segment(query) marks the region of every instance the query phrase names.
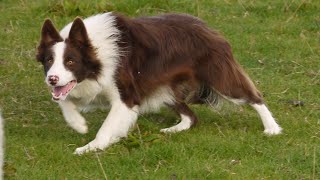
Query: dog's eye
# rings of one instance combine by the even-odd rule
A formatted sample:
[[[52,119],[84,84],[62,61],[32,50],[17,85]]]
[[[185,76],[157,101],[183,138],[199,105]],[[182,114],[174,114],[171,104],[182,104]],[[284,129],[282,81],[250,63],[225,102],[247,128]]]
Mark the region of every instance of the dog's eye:
[[[72,59],[68,59],[67,64],[69,66],[73,64],[74,62]]]
[[[53,63],[53,59],[51,58],[46,61],[51,64]]]

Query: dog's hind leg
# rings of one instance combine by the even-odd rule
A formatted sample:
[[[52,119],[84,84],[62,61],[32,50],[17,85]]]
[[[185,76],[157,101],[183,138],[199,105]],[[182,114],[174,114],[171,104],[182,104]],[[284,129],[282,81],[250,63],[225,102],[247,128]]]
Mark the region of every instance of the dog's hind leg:
[[[264,126],[264,133],[268,135],[273,135],[280,134],[282,130],[282,129],[276,122],[271,113],[264,103],[261,95],[247,75],[242,71],[239,71],[236,78],[232,79],[233,78],[229,79],[229,83],[225,83],[230,86],[228,87],[218,87],[219,89],[219,94],[226,99],[236,104],[248,104],[252,106],[258,113],[261,119]],[[238,78],[238,80],[235,79]]]
[[[186,104],[181,102],[182,103],[176,103],[175,105],[171,106],[175,111],[175,112],[179,114],[181,118],[181,122],[174,126],[167,128],[159,130],[164,133],[173,133],[188,129],[196,124],[198,120],[197,119],[197,118],[191,110]]]
[[[262,120],[264,127],[265,128],[264,133],[268,135],[276,135],[281,133],[282,129],[276,122],[271,113],[268,109],[265,104],[258,104],[254,103],[256,104],[249,104],[259,113],[260,117]]]
[[[86,122],[84,118],[77,110],[75,105],[71,102],[66,100],[64,101],[59,101],[59,106],[61,107],[63,115],[65,119],[69,126],[78,132],[82,134],[84,134],[88,132],[88,128],[86,124]]]
[[[276,135],[281,133],[282,129],[277,123],[269,110],[265,104],[263,102],[261,97],[261,101],[258,102],[254,101],[249,97],[237,98],[237,99],[227,96],[222,95],[224,98],[238,105],[247,104],[248,104],[255,109],[258,113],[261,119],[264,126],[264,133],[268,135]]]
[[[272,116],[271,113],[266,106],[260,93],[256,88],[251,80],[241,67],[233,58],[229,45],[225,43],[220,53],[212,54],[212,58],[205,61],[203,61],[207,63],[199,64],[198,75],[199,79],[203,82],[209,86],[218,94],[228,100],[237,104],[249,104],[257,111],[261,118],[265,129],[264,132],[269,135],[280,134],[282,129],[276,122]]]
[[[247,102],[246,100],[240,99],[231,99],[227,97],[226,99],[237,104],[241,104],[245,103],[248,104],[255,109],[258,113],[261,119],[264,126],[264,133],[268,135],[276,135],[281,133],[282,129],[276,122],[274,118],[271,113],[267,107],[264,103],[257,103]]]

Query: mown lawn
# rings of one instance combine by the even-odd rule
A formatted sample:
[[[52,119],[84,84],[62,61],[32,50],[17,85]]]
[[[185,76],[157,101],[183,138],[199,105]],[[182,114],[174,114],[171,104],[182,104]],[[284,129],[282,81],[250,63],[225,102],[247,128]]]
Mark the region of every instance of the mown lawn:
[[[109,1],[101,0],[86,1],[66,0],[53,1],[43,0],[0,0],[0,102],[6,122],[5,128],[6,142],[5,172],[8,179],[102,179],[106,178],[111,179],[320,179],[320,1],[310,0],[198,0],[118,0]],[[139,118],[138,124],[129,137],[105,151],[78,156],[72,154],[76,147],[81,146],[93,139],[107,113],[100,111],[86,114],[90,129],[89,134],[79,135],[67,126],[57,105],[53,102],[44,81],[42,67],[35,59],[35,51],[39,38],[40,28],[45,18],[50,17],[60,29],[77,16],[85,17],[104,11],[117,11],[130,16],[153,15],[168,12],[180,12],[192,14],[205,20],[209,26],[218,30],[231,42],[235,56],[244,67],[262,92],[268,105],[284,131],[280,136],[268,137],[263,134],[263,126],[256,113],[249,107],[238,107],[228,104],[224,105],[220,111],[216,112],[207,107],[196,106],[192,107],[200,119],[199,125],[191,130],[177,134],[167,135],[159,133],[160,129],[175,124],[178,120],[174,113],[164,109],[161,113],[146,115]],[[296,106],[293,100],[303,101],[304,106]]]

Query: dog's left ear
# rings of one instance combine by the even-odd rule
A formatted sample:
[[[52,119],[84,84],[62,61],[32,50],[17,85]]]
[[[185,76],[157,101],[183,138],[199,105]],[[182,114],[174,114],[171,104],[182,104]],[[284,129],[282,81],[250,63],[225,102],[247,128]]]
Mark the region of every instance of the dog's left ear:
[[[90,41],[89,40],[87,33],[86,28],[84,24],[82,19],[78,17],[74,20],[74,21],[72,25],[71,29],[69,33],[69,39],[73,42],[79,45],[88,45],[86,44]]]

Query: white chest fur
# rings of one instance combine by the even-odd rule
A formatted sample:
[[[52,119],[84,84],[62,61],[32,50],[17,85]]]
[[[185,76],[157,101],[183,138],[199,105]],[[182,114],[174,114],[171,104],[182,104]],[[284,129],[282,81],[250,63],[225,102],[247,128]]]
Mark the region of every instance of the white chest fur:
[[[98,108],[101,109],[107,109],[109,106],[110,102],[109,93],[96,81],[92,81],[86,80],[82,82],[77,86],[77,87],[73,89],[68,98],[68,99],[76,105],[78,111],[80,111],[87,112]]]

